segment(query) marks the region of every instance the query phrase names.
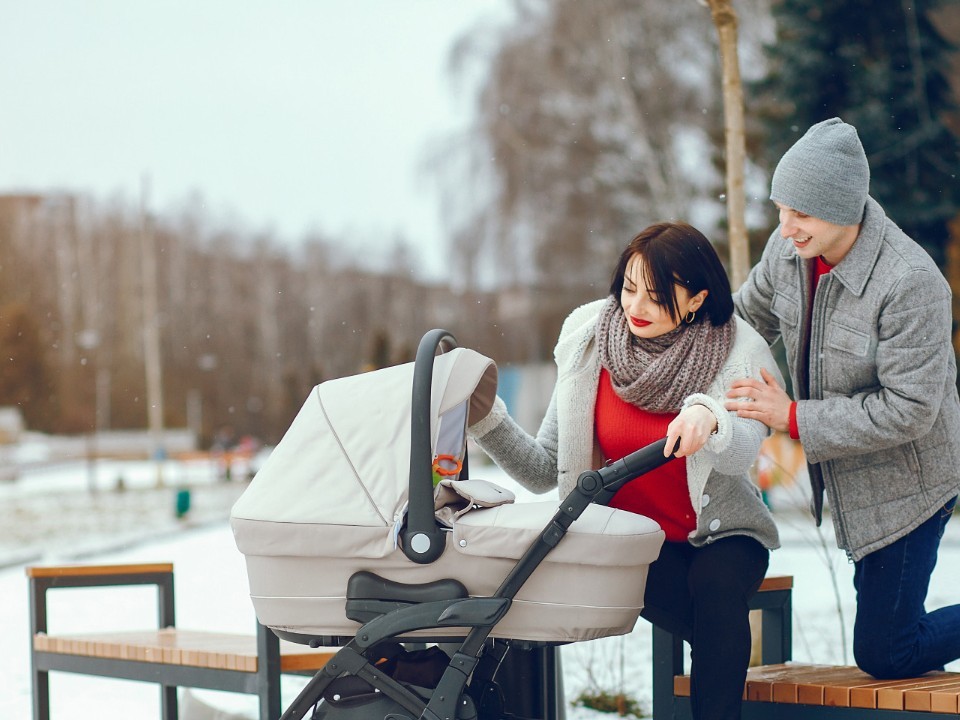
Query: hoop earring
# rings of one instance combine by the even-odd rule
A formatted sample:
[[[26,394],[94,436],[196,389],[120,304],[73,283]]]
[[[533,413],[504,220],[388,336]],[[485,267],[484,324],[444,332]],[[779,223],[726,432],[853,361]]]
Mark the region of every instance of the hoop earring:
[[[692,324],[696,316],[696,311],[689,311],[685,316],[684,320],[686,324]]]

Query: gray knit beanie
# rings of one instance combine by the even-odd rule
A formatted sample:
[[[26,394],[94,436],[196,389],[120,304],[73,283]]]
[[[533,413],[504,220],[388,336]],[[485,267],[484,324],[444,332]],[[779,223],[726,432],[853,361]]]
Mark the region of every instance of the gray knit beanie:
[[[777,166],[772,179],[770,199],[798,211],[837,225],[855,225],[861,223],[869,190],[870,173],[865,153],[855,128],[836,117],[813,125],[784,155]]]

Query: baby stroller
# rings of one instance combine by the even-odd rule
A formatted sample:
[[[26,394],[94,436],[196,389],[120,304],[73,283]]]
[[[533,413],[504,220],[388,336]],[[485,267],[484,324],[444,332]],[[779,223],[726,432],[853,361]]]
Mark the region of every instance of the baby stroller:
[[[488,413],[496,394],[497,370],[492,360],[457,344],[450,332],[433,329],[422,338],[414,362],[316,385],[293,423],[232,510],[231,523],[238,548],[245,557],[252,601],[259,621],[286,641],[341,648],[286,710],[282,720],[298,720],[306,716],[336,720],[498,720],[527,717],[517,693],[505,696],[501,686],[516,683],[509,656],[525,650],[631,632],[642,607],[647,570],[659,553],[665,534],[654,520],[605,506],[622,484],[664,463],[663,440],[597,471],[582,473],[576,489],[558,505],[555,501],[513,503],[511,492],[469,476],[465,427]],[[538,720],[563,716],[561,706]]]

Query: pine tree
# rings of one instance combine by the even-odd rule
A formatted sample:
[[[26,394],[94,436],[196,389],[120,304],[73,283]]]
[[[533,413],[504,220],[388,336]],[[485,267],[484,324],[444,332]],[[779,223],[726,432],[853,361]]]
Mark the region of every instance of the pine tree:
[[[949,237],[948,222],[960,212],[960,143],[945,123],[949,113],[957,109],[947,80],[952,55],[958,47],[944,37],[931,20],[931,13],[946,4],[940,0],[911,0],[875,2],[868,0],[783,0],[773,5],[777,41],[767,48],[772,70],[765,80],[749,88],[756,113],[766,124],[765,164],[771,170],[787,148],[814,123],[836,116],[857,127],[871,166],[871,195],[883,206],[889,216],[929,252],[941,268],[945,263],[945,250]],[[948,2],[950,13],[960,10],[956,2]]]

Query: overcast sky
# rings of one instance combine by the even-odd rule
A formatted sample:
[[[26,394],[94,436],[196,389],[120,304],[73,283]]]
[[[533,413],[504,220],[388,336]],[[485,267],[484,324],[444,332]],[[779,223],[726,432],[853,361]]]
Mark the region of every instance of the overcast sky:
[[[465,30],[505,18],[506,0],[0,0],[0,193],[60,190],[88,193],[105,200],[118,193],[137,202],[143,178],[148,178],[150,208],[163,213],[199,191],[212,219],[235,217],[252,231],[271,227],[281,239],[296,241],[311,227],[336,236],[354,235],[365,248],[399,232],[419,247],[430,272],[442,266],[437,184],[424,177],[421,165],[430,145],[468,124],[472,98],[455,87],[446,68],[451,42]]]

